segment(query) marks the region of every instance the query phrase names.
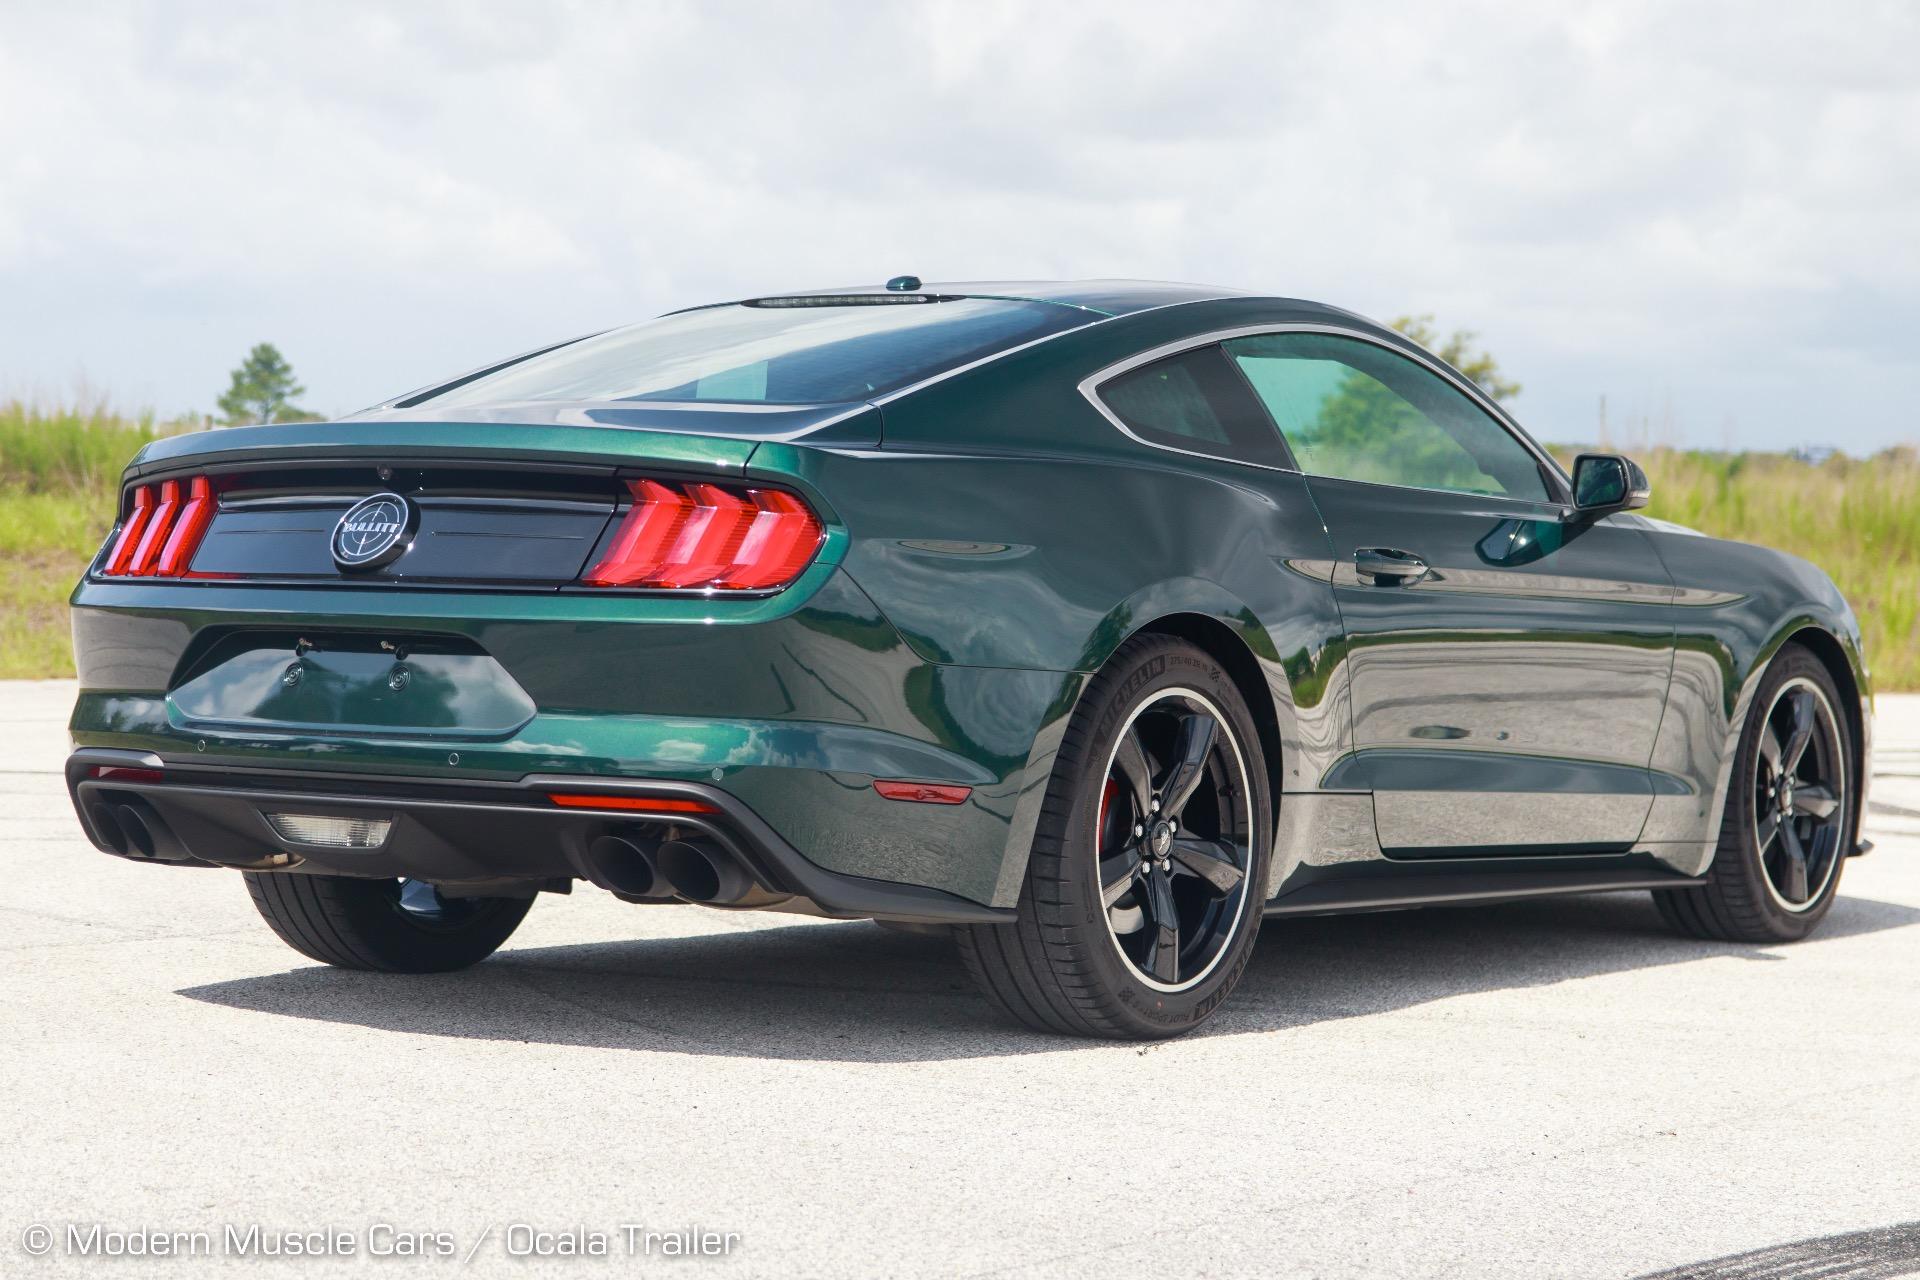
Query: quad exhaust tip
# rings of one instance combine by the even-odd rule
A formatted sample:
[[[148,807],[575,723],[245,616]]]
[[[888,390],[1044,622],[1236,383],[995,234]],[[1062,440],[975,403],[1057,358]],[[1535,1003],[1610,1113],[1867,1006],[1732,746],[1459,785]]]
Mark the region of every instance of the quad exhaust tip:
[[[141,807],[131,804],[122,804],[115,807],[112,812],[114,821],[124,839],[128,852],[133,855],[149,859],[154,858],[158,848],[154,831]]]
[[[732,905],[749,897],[757,889],[753,878],[733,855],[715,842],[697,837],[662,841],[630,828],[609,831],[590,840],[585,853],[589,880],[624,899],[634,901],[660,901],[676,897],[703,905]]]
[[[635,834],[610,833],[598,836],[589,843],[587,852],[591,878],[598,885],[625,899],[661,899],[670,896],[671,891],[659,874],[655,862],[656,841]]]
[[[118,852],[131,858],[163,861],[175,859],[181,851],[165,821],[144,801],[135,800],[95,808],[96,821],[104,814],[108,821],[100,823],[103,833]]]
[[[669,840],[660,845],[655,855],[655,864],[659,873],[679,896],[695,902],[722,905],[738,903],[756,888],[752,879],[734,858],[714,842],[702,839]]]

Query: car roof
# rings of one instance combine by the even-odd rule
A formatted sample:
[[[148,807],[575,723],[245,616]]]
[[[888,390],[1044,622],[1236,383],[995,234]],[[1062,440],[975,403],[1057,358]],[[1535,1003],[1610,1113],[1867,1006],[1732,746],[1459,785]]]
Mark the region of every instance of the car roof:
[[[1246,302],[1280,304],[1306,321],[1335,323],[1403,342],[1401,336],[1360,315],[1322,303],[1213,285],[1122,278],[1061,281],[920,281],[917,277],[894,278],[901,283],[911,280],[918,294],[948,298],[997,299],[1048,304],[1085,311],[1089,324],[1187,304]],[[406,393],[351,416],[402,411],[473,379],[598,334],[593,333],[542,348]],[[888,288],[888,284],[865,284],[770,293],[680,308],[663,314],[670,315],[783,299],[899,294],[910,290]],[[891,399],[918,390],[922,382],[892,392]],[[982,365],[1007,353],[998,351],[973,363]],[[928,381],[944,381],[944,374]],[[528,412],[522,405],[515,412]]]

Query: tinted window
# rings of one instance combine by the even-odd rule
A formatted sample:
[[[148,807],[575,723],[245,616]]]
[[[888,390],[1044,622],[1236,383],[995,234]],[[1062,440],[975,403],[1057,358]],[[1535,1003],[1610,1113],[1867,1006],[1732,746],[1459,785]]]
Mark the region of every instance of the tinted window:
[[[810,404],[863,400],[1019,344],[1099,319],[1096,313],[1056,304],[987,299],[952,299],[829,305],[738,304],[678,313],[575,342],[413,402],[446,407],[538,400],[619,400]]]
[[[1288,463],[1270,422],[1219,347],[1205,347],[1172,356],[1116,376],[1100,386],[1098,394],[1104,403],[1135,435],[1150,442],[1224,458],[1280,466]]]
[[[1321,334],[1291,333],[1236,339],[1224,344],[1279,427],[1303,472],[1350,480],[1546,501],[1551,495],[1534,456],[1500,424],[1442,378],[1413,361],[1365,341]]]

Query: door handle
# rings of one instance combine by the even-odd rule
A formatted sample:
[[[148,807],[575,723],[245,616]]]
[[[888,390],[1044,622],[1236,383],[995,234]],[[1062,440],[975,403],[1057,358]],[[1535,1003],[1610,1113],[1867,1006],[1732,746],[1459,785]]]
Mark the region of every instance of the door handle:
[[[1408,552],[1391,548],[1360,548],[1355,550],[1353,557],[1357,571],[1363,579],[1371,579],[1374,585],[1401,586],[1410,585],[1426,577],[1430,571],[1429,566],[1420,558]]]

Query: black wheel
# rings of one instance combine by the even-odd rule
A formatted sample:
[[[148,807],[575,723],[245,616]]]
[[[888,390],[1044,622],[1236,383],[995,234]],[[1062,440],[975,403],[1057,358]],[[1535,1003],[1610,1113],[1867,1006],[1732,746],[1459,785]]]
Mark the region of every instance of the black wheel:
[[[1847,855],[1854,817],[1851,732],[1831,675],[1810,651],[1790,644],[1775,657],[1754,698],[1735,761],[1719,843],[1704,888],[1655,892],[1662,917],[1682,931],[1704,938],[1765,943],[1797,940],[1808,935],[1830,909]]]
[[[1014,926],[966,926],[955,931],[962,957],[987,995],[1010,1015],[1034,1029],[1117,1038],[1157,1038],[1187,1032],[1210,1014],[1239,981],[1259,930],[1270,825],[1265,763],[1251,715],[1227,674],[1200,649],[1168,637],[1142,637],[1128,642],[1090,683],[1061,743],[1038,827]]]
[[[511,935],[531,906],[531,898],[481,898],[447,897],[427,882],[404,879],[379,880],[303,874],[246,872],[244,877],[257,910],[283,941],[309,958],[342,968],[390,972],[443,972],[464,968],[485,959]]]

